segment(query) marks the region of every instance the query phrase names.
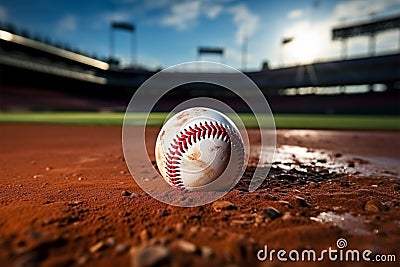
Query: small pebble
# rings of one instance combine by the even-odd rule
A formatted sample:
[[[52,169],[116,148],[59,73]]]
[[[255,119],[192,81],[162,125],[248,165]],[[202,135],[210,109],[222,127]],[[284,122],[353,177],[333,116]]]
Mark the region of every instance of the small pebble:
[[[145,242],[149,240],[151,237],[151,235],[149,231],[145,229],[141,231],[140,234],[140,238],[141,242]]]
[[[317,183],[316,183],[312,181],[308,183],[308,186],[311,188],[316,188],[317,187]]]
[[[117,244],[115,247],[115,249],[114,249],[117,254],[121,254],[126,252],[127,250],[128,252],[129,247],[128,245],[120,243],[121,244]]]
[[[43,235],[42,233],[34,229],[32,229],[28,231],[28,236],[34,239],[40,239]]]
[[[292,181],[296,181],[297,179],[297,177],[293,175],[286,174],[283,174],[276,176],[276,179],[283,180]]]
[[[260,224],[264,222],[264,218],[261,216],[257,214],[254,214],[254,220],[255,224],[259,225]]]
[[[33,178],[35,179],[43,177],[43,175],[34,175]]]
[[[129,197],[133,194],[132,193],[126,190],[124,190],[121,192],[121,196],[128,197]]]
[[[175,225],[175,229],[177,233],[182,233],[183,227],[183,223],[178,223]]]
[[[79,177],[78,180],[81,181],[84,179],[81,177]]]
[[[269,208],[264,208],[263,210],[263,214],[264,218],[268,218],[272,220],[273,220],[282,216],[282,213],[273,207],[267,207]]]
[[[228,201],[217,201],[212,204],[212,208],[217,212],[220,212],[224,210],[237,210],[237,207],[232,203]]]
[[[374,212],[379,212],[384,211],[388,209],[388,207],[382,203],[382,202],[377,199],[370,199],[372,200],[368,200],[364,205],[364,209],[365,211]]]
[[[114,238],[112,237],[108,237],[105,242],[105,244],[109,247],[113,247],[115,244],[116,243]]]
[[[293,216],[289,213],[288,212],[284,213],[284,215],[282,216],[282,220],[287,221],[293,218]]]
[[[351,186],[351,185],[350,181],[342,181],[341,184],[342,187],[346,187],[347,188]]]
[[[83,201],[79,201],[78,200],[74,201],[67,203],[67,205],[73,207],[73,206],[77,206],[83,204]]]
[[[86,254],[79,256],[76,262],[77,262],[78,265],[85,265],[89,259],[89,256]]]
[[[209,258],[213,256],[214,255],[214,251],[209,247],[205,247],[207,246],[203,247],[199,250],[201,251],[201,256],[205,258]]]
[[[140,197],[140,195],[126,190],[125,190],[121,192],[121,196],[127,197],[129,198],[133,198]]]
[[[101,241],[97,243],[91,247],[90,247],[89,251],[92,253],[94,253],[103,249],[107,247],[106,243],[102,241]]]
[[[130,249],[131,263],[131,267],[146,267],[165,266],[169,266],[171,259],[171,254],[167,248],[163,246],[157,245],[146,247],[134,247]]]
[[[290,203],[290,202],[282,200],[281,200],[277,202],[283,205],[288,208],[293,208],[293,207]]]
[[[170,214],[168,210],[166,209],[158,209],[157,212],[158,213],[160,217],[166,217]]]
[[[297,204],[302,207],[311,207],[311,204],[310,204],[303,198],[299,196],[296,196],[295,199]]]
[[[188,241],[183,240],[179,240],[175,242],[174,242],[173,246],[174,245],[180,249],[182,251],[186,253],[195,253],[197,250],[197,246],[195,244]]]
[[[123,217],[127,217],[131,215],[131,213],[130,212],[122,211],[121,211],[117,214],[119,214],[119,216]]]

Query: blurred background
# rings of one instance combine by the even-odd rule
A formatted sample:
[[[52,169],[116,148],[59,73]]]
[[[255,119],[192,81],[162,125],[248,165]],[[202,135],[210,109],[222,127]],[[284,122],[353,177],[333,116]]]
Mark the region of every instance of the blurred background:
[[[382,114],[400,115],[400,4],[398,0],[345,0],[253,1],[219,0],[188,1],[180,0],[124,0],[52,1],[2,0],[0,4],[0,106],[2,111],[72,110],[99,111],[124,111],[135,90],[148,78],[160,69],[187,61],[206,60],[224,63],[243,71],[259,86],[275,113],[328,114]],[[245,112],[249,109],[229,91],[206,84],[191,84],[177,89],[162,99],[162,103],[155,108],[159,111],[167,111],[183,100],[198,96],[212,96],[230,103],[236,111]],[[219,70],[202,70],[218,74]],[[182,69],[182,73],[198,70]]]

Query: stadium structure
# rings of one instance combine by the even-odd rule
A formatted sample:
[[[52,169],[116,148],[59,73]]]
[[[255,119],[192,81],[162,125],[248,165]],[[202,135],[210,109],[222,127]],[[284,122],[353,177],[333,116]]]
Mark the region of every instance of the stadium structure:
[[[140,68],[120,68],[115,60],[99,59],[68,47],[36,36],[30,36],[28,32],[19,30],[10,24],[0,24],[0,106],[2,110],[98,110],[123,111],[137,88],[157,71]],[[400,52],[396,53],[375,55],[374,52],[363,58],[344,58],[333,61],[321,62],[275,69],[265,69],[244,73],[256,83],[266,97],[273,112],[282,113],[377,114],[400,114]],[[169,110],[183,100],[194,97],[203,96],[214,97],[232,104],[236,111],[248,111],[247,106],[236,96],[228,90],[209,84],[198,84],[194,83],[181,86],[165,96],[155,109],[160,111]],[[342,41],[345,45],[347,38],[364,35],[370,36],[372,49],[375,34],[389,29],[400,28],[400,16],[350,25],[342,25],[332,30],[332,39]],[[369,91],[354,93],[345,92],[345,86],[360,86],[368,85]],[[229,73],[215,73],[213,75],[229,75]]]

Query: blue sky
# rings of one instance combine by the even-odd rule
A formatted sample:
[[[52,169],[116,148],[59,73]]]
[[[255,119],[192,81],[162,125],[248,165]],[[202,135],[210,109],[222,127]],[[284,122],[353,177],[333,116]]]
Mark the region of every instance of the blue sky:
[[[372,12],[378,17],[400,13],[400,5],[398,0],[332,0],[305,0],[293,1],[287,0],[275,1],[260,0],[256,1],[218,0],[189,1],[183,0],[74,0],[64,1],[42,0],[31,1],[27,0],[1,0],[0,5],[0,20],[14,23],[18,27],[25,28],[31,32],[39,34],[102,57],[109,56],[109,35],[110,21],[121,21],[133,23],[138,27],[136,32],[138,60],[139,64],[149,67],[166,67],[188,61],[197,60],[197,46],[219,46],[225,49],[224,63],[241,69],[241,51],[243,40],[247,38],[247,69],[259,69],[264,60],[268,60],[272,68],[283,64],[288,65],[332,58],[340,56],[340,43],[331,40],[331,28],[341,23],[367,19]],[[125,63],[130,62],[130,36],[128,32],[118,31],[115,38],[116,54]],[[399,31],[390,31],[377,36],[377,50],[381,52],[399,49]],[[350,56],[361,56],[366,54],[368,48],[367,37],[350,39],[348,49]],[[294,37],[293,41],[285,46],[280,45],[283,37]],[[202,60],[221,61],[218,56],[203,56]]]

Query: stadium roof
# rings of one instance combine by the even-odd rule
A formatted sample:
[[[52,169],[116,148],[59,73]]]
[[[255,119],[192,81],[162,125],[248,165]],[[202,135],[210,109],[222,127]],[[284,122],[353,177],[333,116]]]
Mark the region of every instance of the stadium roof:
[[[349,25],[340,26],[333,28],[332,33],[332,39],[335,40],[340,39],[344,39],[357,36],[366,35],[373,35],[379,32],[397,28],[400,28],[400,15],[389,17],[382,19],[377,20],[358,23],[353,24]]]

